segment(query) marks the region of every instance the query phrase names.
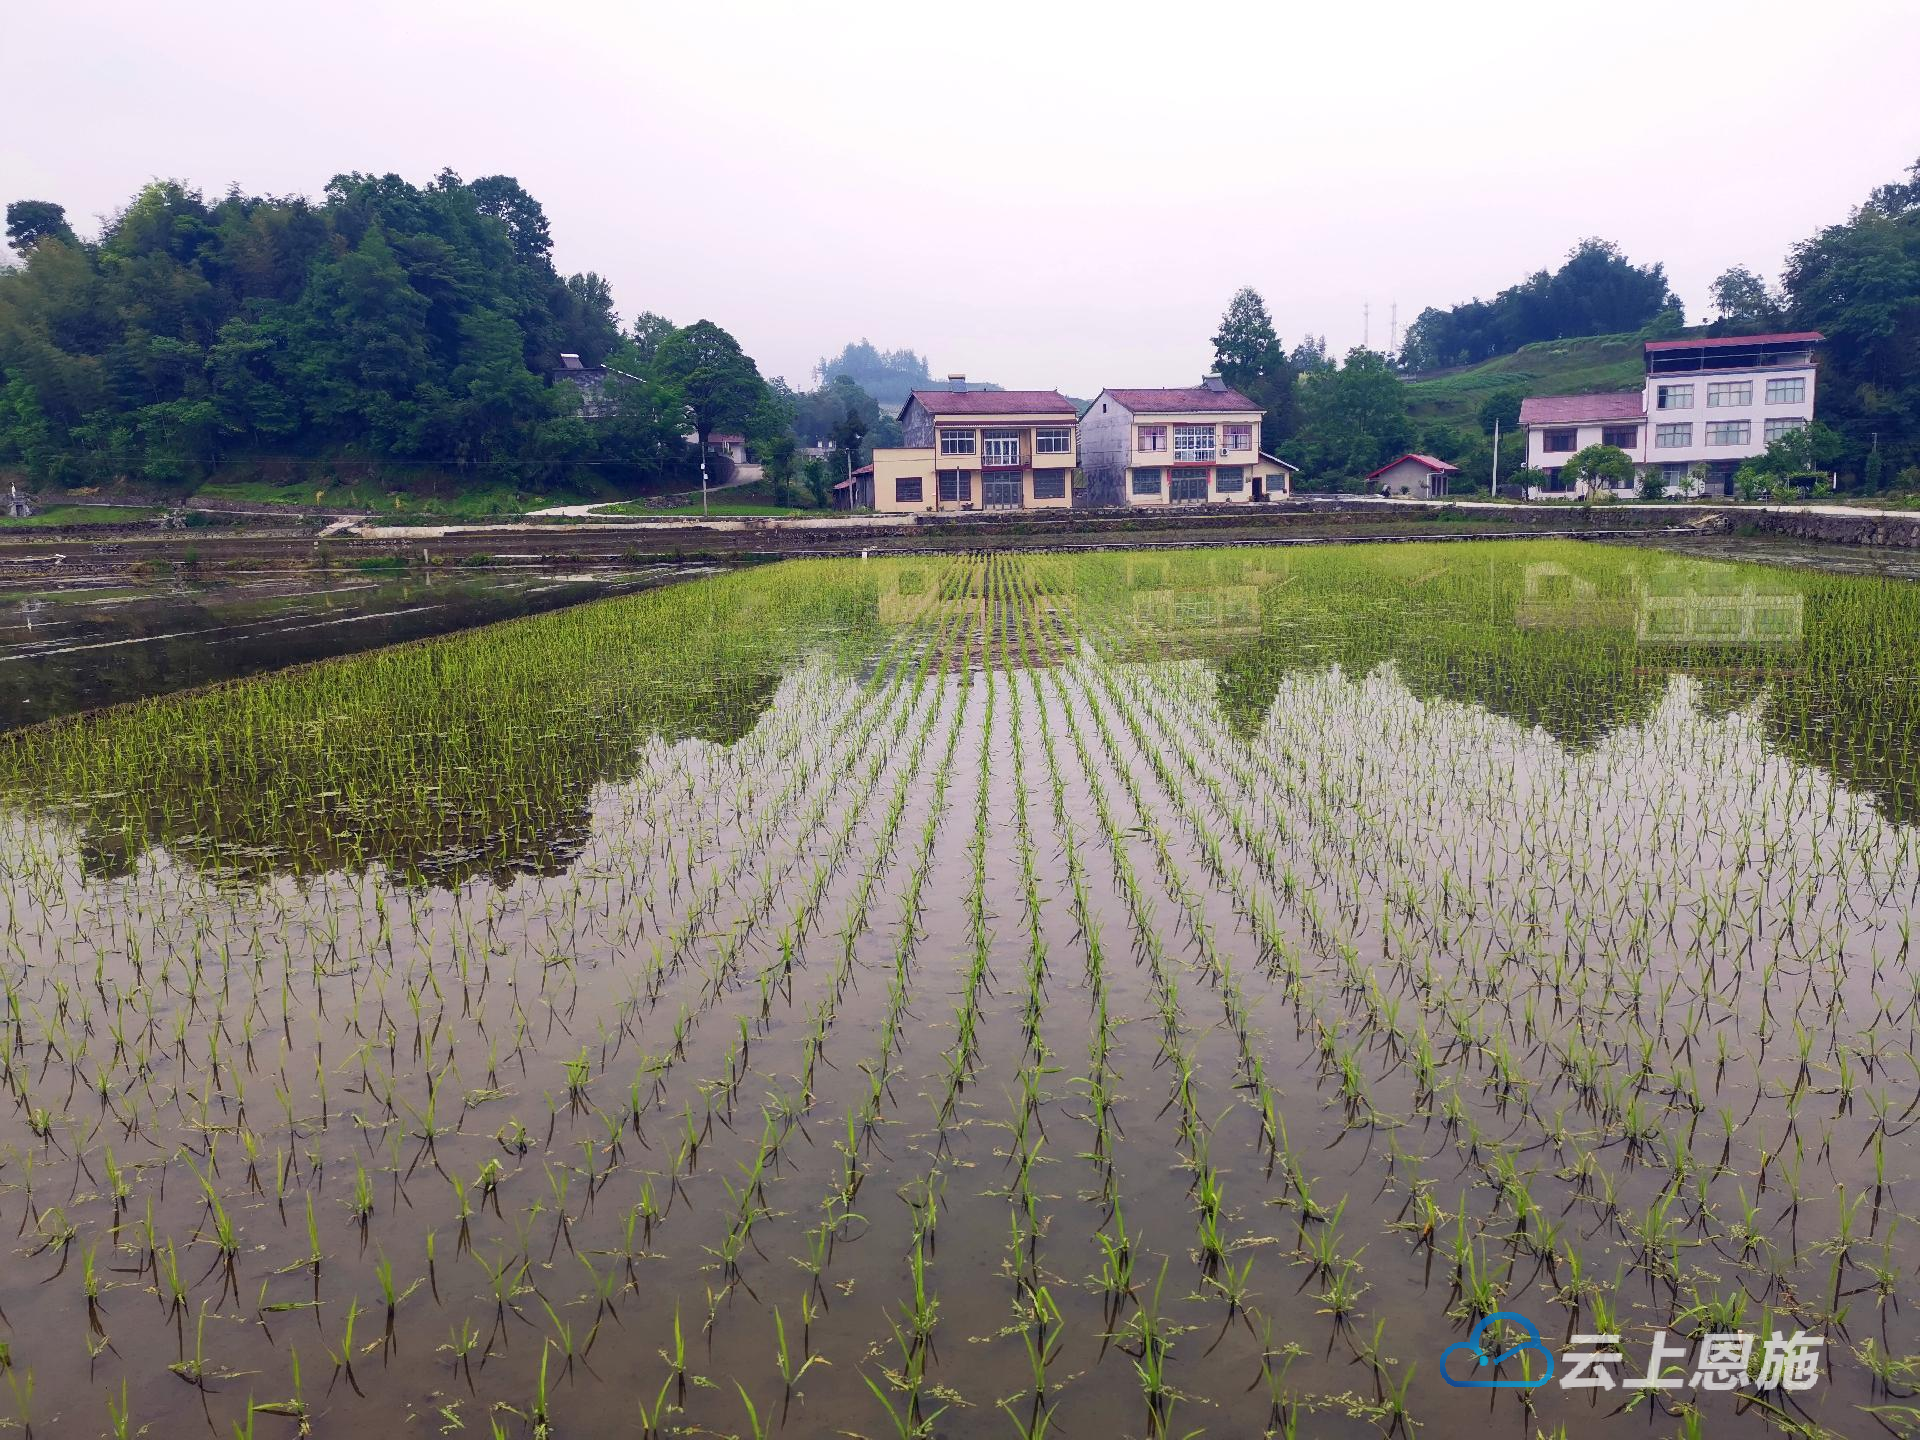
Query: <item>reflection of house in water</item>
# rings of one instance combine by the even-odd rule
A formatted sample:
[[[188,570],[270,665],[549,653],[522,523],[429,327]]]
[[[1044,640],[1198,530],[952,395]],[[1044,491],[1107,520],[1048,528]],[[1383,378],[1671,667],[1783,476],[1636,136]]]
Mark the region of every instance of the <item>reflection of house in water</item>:
[[[1804,596],[1790,590],[1767,594],[1750,582],[1737,592],[1700,585],[1698,572],[1692,568],[1662,569],[1649,576],[1630,570],[1626,587],[1611,594],[1563,563],[1538,561],[1525,567],[1523,590],[1514,612],[1517,627],[1537,629],[1631,629],[1639,643],[1649,645],[1742,645],[1787,646],[1800,644],[1803,631]]]
[[[1750,585],[1739,593],[1723,594],[1688,592],[1667,595],[1643,594],[1638,614],[1637,637],[1642,644],[1781,646],[1799,646],[1803,636],[1804,597],[1798,594],[1761,594]]]
[[[1284,578],[1276,571],[1241,556],[1191,555],[1179,557],[1131,556],[1126,563],[1126,586],[1130,599],[1128,618],[1138,638],[1177,642],[1187,650],[1211,641],[1238,641],[1259,636],[1262,615],[1261,589]]]
[[[1617,595],[1603,597],[1598,586],[1560,562],[1542,561],[1528,564],[1523,571],[1523,593],[1514,610],[1515,625],[1532,629],[1627,628],[1634,610],[1631,596]]]

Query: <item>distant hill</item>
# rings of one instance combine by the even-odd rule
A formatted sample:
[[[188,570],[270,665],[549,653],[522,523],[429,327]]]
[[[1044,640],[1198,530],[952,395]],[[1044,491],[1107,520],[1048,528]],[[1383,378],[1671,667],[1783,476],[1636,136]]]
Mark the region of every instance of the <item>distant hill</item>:
[[[1644,334],[1629,333],[1540,342],[1471,366],[1408,377],[1404,382],[1410,415],[1417,421],[1476,427],[1481,405],[1489,396],[1509,389],[1531,394],[1572,394],[1639,389],[1643,375],[1642,348]]]

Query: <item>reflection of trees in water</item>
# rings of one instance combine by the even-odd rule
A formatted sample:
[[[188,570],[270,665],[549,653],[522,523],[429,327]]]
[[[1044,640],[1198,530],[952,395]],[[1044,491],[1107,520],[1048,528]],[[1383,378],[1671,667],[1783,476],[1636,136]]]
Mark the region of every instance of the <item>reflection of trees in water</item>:
[[[1913,638],[1920,635],[1920,588],[1907,583],[1545,541],[1463,550],[1418,545],[1365,552],[1327,549],[1295,555],[1287,583],[1263,590],[1261,635],[1218,661],[1221,702],[1236,729],[1250,735],[1262,724],[1282,676],[1335,664],[1360,675],[1390,661],[1415,695],[1467,703],[1547,732],[1566,747],[1588,749],[1619,727],[1645,721],[1677,672],[1695,678],[1702,709],[1721,718],[1757,705],[1761,724],[1781,750],[1872,794],[1888,817],[1909,822],[1920,814],[1920,672]]]
[[[125,875],[150,847],[164,847],[176,863],[247,876],[385,867],[427,883],[455,885],[478,875],[553,874],[562,871],[592,835],[594,788],[632,776],[642,742],[653,735],[733,746],[754,727],[799,650],[820,644],[819,598],[845,599],[846,586],[782,587],[750,572],[359,656],[189,695],[176,695],[0,738],[0,788],[59,815],[78,832],[81,861],[90,876]],[[842,640],[862,645],[871,611],[857,596],[835,608]]]

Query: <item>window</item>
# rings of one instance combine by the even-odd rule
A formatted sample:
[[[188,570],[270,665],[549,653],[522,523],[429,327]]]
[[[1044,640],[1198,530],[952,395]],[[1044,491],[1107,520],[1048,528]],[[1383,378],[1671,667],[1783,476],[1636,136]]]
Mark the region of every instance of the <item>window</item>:
[[[1669,423],[1656,425],[1654,443],[1656,448],[1683,448],[1692,444],[1692,423]]]
[[[1033,495],[1036,500],[1056,500],[1066,498],[1066,469],[1054,468],[1052,469],[1035,469],[1033,480]]]
[[[1215,454],[1215,432],[1213,424],[1201,425],[1175,425],[1173,437],[1174,457],[1176,461],[1200,462],[1211,461]]]
[[[1746,420],[1710,422],[1705,426],[1705,443],[1710,446],[1740,445],[1750,443],[1751,423]]]
[[[944,455],[971,455],[975,453],[975,431],[944,429],[939,432],[940,444],[940,453]]]
[[[1546,453],[1572,453],[1577,447],[1577,429],[1551,429],[1544,432],[1543,449]]]
[[[1763,433],[1765,441],[1770,442],[1782,436],[1803,429],[1807,421],[1798,417],[1774,417],[1765,420]]]
[[[1159,425],[1143,426],[1138,427],[1137,449],[1141,451],[1157,452],[1166,450],[1166,427]]]
[[[1000,429],[982,431],[983,461],[984,466],[1015,467],[1021,463],[1020,448],[1020,431],[1011,429]]]
[[[1657,393],[1657,408],[1662,410],[1677,409],[1689,409],[1693,407],[1693,384],[1659,385]]]
[[[1753,392],[1752,381],[1713,382],[1708,384],[1706,402],[1708,408],[1725,408],[1751,405]]]
[[[1162,471],[1157,468],[1135,468],[1132,472],[1131,492],[1137,496],[1156,496],[1161,493],[1162,481]]]
[[[1035,432],[1035,453],[1040,454],[1069,454],[1072,448],[1072,427],[1038,427]]]
[[[896,477],[894,501],[901,504],[918,504],[923,502],[923,483],[921,477]]]
[[[1228,424],[1223,427],[1224,433],[1222,449],[1229,452],[1245,452],[1252,448],[1252,428],[1250,424]]]
[[[1766,404],[1793,404],[1804,403],[1806,394],[1806,381],[1804,376],[1788,379],[1771,379],[1766,382],[1765,398]]]
[[[1631,449],[1637,447],[1639,440],[1639,428],[1636,424],[1623,426],[1603,426],[1601,443],[1623,449]]]
[[[1236,494],[1242,492],[1244,485],[1244,466],[1219,466],[1214,473],[1214,482],[1216,493],[1223,494]]]
[[[1208,497],[1208,470],[1203,467],[1176,467],[1169,474],[1169,500],[1176,503],[1189,503],[1204,502]]]
[[[971,503],[973,497],[972,472],[964,470],[943,470],[938,472],[938,497],[940,501],[951,503]]]

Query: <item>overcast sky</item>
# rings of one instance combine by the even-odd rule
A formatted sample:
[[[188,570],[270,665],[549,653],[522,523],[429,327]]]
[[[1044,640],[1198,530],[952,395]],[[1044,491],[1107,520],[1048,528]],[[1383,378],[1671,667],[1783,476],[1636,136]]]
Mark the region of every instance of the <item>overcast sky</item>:
[[[338,171],[515,175],[546,207],[560,267],[609,276],[624,320],[643,310],[724,324],[770,373],[805,385],[814,359],[857,337],[925,353],[935,371],[1091,396],[1100,386],[1187,383],[1205,367],[1220,309],[1242,283],[1264,293],[1285,343],[1323,332],[1336,352],[1361,342],[1365,302],[1376,348],[1423,308],[1487,295],[1558,259],[1584,234],[1613,238],[1637,261],[1663,260],[1693,319],[1705,318],[1707,282],[1736,261],[1776,276],[1788,247],[1920,158],[1920,3],[1879,3],[1431,3],[969,4],[697,3],[363,3],[17,4],[8,5],[0,51],[0,197],[57,199],[85,233],[152,177],[175,177],[205,189],[314,194]]]

